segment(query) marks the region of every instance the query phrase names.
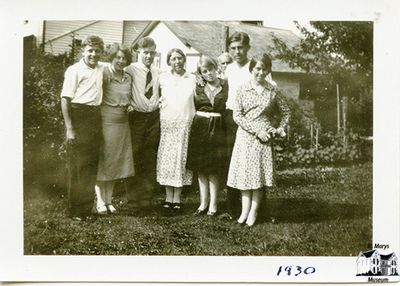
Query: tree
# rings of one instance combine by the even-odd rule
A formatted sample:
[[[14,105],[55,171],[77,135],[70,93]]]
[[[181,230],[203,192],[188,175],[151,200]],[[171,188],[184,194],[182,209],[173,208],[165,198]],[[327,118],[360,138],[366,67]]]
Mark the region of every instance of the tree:
[[[339,83],[341,94],[348,97],[354,106],[353,110],[353,114],[357,114],[354,118],[355,125],[361,124],[363,133],[372,133],[372,89],[373,67],[373,22],[359,21],[331,21],[329,22],[321,21],[310,22],[312,28],[308,29],[295,22],[296,26],[302,34],[302,38],[297,45],[290,47],[281,39],[274,37],[274,41],[276,53],[275,57],[286,62],[293,68],[300,68],[308,74],[319,75],[316,79],[322,80],[325,86],[333,86]]]

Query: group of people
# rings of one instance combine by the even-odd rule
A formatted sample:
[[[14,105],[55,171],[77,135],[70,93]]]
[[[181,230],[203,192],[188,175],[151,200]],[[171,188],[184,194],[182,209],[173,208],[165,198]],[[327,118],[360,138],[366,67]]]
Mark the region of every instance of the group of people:
[[[205,55],[200,57],[195,74],[185,70],[186,57],[183,51],[176,48],[169,50],[166,59],[170,71],[162,71],[153,65],[157,45],[151,37],[142,37],[133,48],[137,56],[137,62],[133,63],[130,50],[118,44],[111,45],[106,52],[108,63],[100,62],[104,47],[102,39],[96,36],[89,36],[83,42],[82,60],[67,69],[61,95],[61,104],[66,128],[69,212],[71,219],[81,221],[89,218],[90,211],[102,215],[116,212],[112,199],[115,181],[125,179],[129,206],[134,209],[152,208],[153,195],[160,185],[165,187],[165,200],[160,207],[168,213],[179,212],[181,208],[181,194],[184,186],[192,184],[194,176],[198,179],[200,202],[193,215],[217,216],[218,212],[218,198],[223,188],[227,187],[228,210],[224,217],[235,218],[238,224],[254,225],[265,190],[273,185],[273,158],[272,141],[275,136],[285,136],[285,129],[289,119],[289,110],[281,93],[271,78],[271,58],[265,53],[260,58],[249,59],[250,39],[246,33],[236,31],[228,39],[229,53],[222,54],[217,60]],[[279,113],[279,119],[276,125],[273,120]]]

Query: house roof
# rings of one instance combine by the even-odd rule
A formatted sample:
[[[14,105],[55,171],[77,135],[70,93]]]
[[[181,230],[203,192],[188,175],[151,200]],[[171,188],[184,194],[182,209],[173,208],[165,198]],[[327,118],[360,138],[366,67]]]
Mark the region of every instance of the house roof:
[[[363,255],[367,258],[371,257],[376,251],[377,250],[370,250],[368,251],[362,252]]]
[[[381,259],[386,260],[388,260],[394,256],[394,253],[391,253],[387,255],[380,255],[381,257]]]
[[[196,50],[203,54],[216,58],[222,53],[222,32],[224,27],[228,27],[230,36],[235,31],[248,33],[250,40],[250,44],[249,57],[259,56],[263,53],[267,52],[274,58],[273,41],[273,35],[283,40],[288,46],[293,46],[299,42],[300,38],[291,31],[287,30],[241,23],[230,21],[162,21],[180,40],[183,43],[192,47]],[[272,70],[275,72],[302,73],[302,70],[298,68],[292,68],[286,63],[277,59],[273,59],[272,64]],[[146,35],[155,27],[154,23],[149,24],[150,29],[146,29]]]

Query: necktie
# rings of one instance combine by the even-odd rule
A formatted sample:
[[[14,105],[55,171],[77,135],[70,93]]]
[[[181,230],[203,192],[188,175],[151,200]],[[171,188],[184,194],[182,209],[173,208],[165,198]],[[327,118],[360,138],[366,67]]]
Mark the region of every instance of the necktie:
[[[150,99],[152,97],[153,93],[153,88],[151,83],[152,79],[152,75],[150,70],[147,72],[146,79],[145,94],[146,98]]]

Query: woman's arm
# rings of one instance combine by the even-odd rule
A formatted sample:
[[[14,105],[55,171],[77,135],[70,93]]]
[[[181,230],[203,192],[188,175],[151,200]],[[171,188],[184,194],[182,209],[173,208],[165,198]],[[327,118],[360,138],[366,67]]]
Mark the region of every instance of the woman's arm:
[[[263,134],[261,139],[265,139],[264,133],[268,131],[271,126],[269,123],[264,124],[260,124],[259,122],[252,121],[245,118],[244,113],[243,102],[243,98],[245,94],[245,92],[243,88],[239,88],[237,92],[233,114],[233,118],[234,120],[241,128],[249,133],[259,137],[259,134]]]

